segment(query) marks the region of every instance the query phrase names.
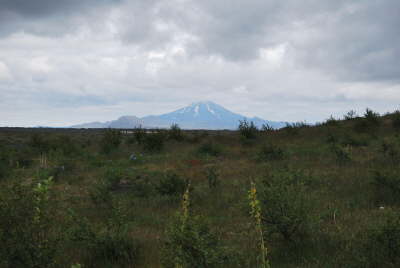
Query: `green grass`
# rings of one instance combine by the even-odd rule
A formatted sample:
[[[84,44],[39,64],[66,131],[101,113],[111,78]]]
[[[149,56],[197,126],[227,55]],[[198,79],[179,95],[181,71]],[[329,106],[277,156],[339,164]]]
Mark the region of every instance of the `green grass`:
[[[38,229],[16,229],[15,238],[4,235],[10,226],[18,226],[18,216],[11,217],[10,211],[15,211],[16,215],[29,215],[37,208],[28,200],[13,203],[9,190],[17,185],[29,192],[48,174],[52,176],[58,167],[58,172],[51,187],[47,209],[51,220],[47,223],[51,228],[41,231],[53,239],[58,238],[51,262],[44,262],[46,253],[42,251],[40,267],[67,267],[79,263],[86,267],[161,267],[163,247],[167,228],[173,223],[176,213],[181,209],[181,195],[160,193],[160,183],[167,174],[175,174],[180,179],[176,193],[182,192],[182,182],[191,182],[191,214],[203,217],[223,250],[225,258],[218,259],[218,267],[257,267],[260,263],[257,231],[249,214],[248,193],[251,181],[255,181],[260,195],[263,213],[281,210],[306,221],[305,229],[292,239],[272,231],[279,226],[264,221],[265,242],[271,267],[377,267],[375,263],[381,263],[381,267],[399,267],[398,258],[386,254],[381,248],[390,245],[390,253],[400,249],[400,241],[388,241],[391,231],[396,240],[399,220],[395,220],[398,214],[400,201],[397,196],[400,167],[396,151],[400,142],[397,113],[378,118],[341,120],[311,127],[300,124],[277,131],[258,132],[247,142],[238,131],[179,131],[179,138],[164,139],[162,147],[151,150],[128,135],[114,136],[108,145],[103,131],[95,130],[79,131],[35,129],[0,129],[1,170],[0,183],[0,243],[3,248],[33,248],[40,252],[34,243],[22,244],[17,237],[30,234]],[[91,231],[94,235],[92,239],[74,241],[71,230],[76,230],[80,223],[70,218],[71,211],[81,218],[86,218]],[[0,267],[16,267],[10,251],[0,249]],[[284,173],[294,177],[301,173],[301,184],[280,185],[278,179]],[[212,166],[218,174],[218,184],[210,188],[208,172]],[[313,200],[312,211],[295,209],[308,199]],[[39,160],[40,151],[48,157],[48,167],[41,170]],[[390,178],[376,184],[376,171]],[[99,194],[102,201],[94,202],[93,193],[96,189],[102,189]],[[138,160],[128,160],[132,153],[138,154]],[[296,193],[296,199],[284,195],[289,192]],[[100,253],[104,261],[92,260]],[[262,196],[264,185],[266,194],[273,189],[269,196]],[[26,262],[25,267],[39,267]],[[111,222],[118,222],[119,225],[107,226]],[[115,226],[123,226],[124,230],[117,230]],[[105,180],[110,180],[107,185],[100,184]],[[116,203],[120,217],[116,217]],[[19,164],[31,161],[29,166]],[[127,255],[126,250],[136,249]],[[29,218],[23,222],[29,226]],[[271,147],[262,151],[264,145]],[[122,240],[121,245],[112,246]],[[373,244],[381,245],[378,250]]]

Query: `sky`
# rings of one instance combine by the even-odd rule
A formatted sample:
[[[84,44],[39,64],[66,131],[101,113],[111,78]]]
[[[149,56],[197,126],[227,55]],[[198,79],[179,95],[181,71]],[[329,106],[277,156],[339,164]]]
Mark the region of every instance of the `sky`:
[[[0,126],[66,126],[85,122],[113,120],[123,115],[142,116],[170,112],[198,101],[209,100],[217,103],[232,111],[248,116],[255,116],[274,121],[305,121],[310,123],[341,116],[351,109],[361,114],[368,107],[380,113],[394,111],[400,107],[400,1],[396,0],[228,0],[29,0],[0,0]]]

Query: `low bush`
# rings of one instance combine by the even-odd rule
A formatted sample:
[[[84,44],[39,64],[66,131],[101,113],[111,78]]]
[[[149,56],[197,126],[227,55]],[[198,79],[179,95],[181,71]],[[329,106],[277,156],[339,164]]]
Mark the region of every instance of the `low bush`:
[[[217,236],[211,229],[209,224],[201,217],[191,215],[190,206],[190,183],[183,196],[182,205],[182,212],[177,214],[173,219],[166,231],[162,252],[162,266],[168,268],[180,267],[184,268],[197,267],[201,268],[212,267],[220,267],[227,259],[225,256],[224,251]]]
[[[108,220],[102,225],[100,229],[95,229],[93,225],[84,217],[78,217],[73,211],[71,215],[71,220],[72,224],[68,231],[70,241],[83,253],[85,267],[116,267],[135,267],[139,260],[140,244],[134,239],[129,236],[128,229],[128,225],[121,212],[120,208],[114,205],[112,207],[113,213]]]
[[[215,166],[208,166],[205,171],[208,183],[210,189],[215,188],[216,188],[219,182],[218,179],[219,175]]]
[[[351,110],[344,115],[344,120],[352,120],[356,118],[357,116],[357,115],[356,111],[352,110]]]
[[[178,141],[182,141],[184,140],[184,136],[182,131],[178,124],[173,124],[170,127],[169,131],[168,129],[168,138],[174,140]]]
[[[258,197],[261,203],[262,213],[263,216],[262,221],[265,228],[269,233],[268,237],[275,233],[280,234],[285,240],[294,242],[299,241],[308,236],[310,231],[317,221],[313,210],[314,206],[314,201],[306,184],[306,179],[302,173],[288,170],[283,170],[279,172],[271,174],[262,180],[262,186]]]
[[[178,197],[176,196],[181,196],[186,188],[186,184],[185,180],[184,180],[175,173],[169,172],[168,172],[164,174],[164,176],[160,179],[159,183],[156,187],[158,193],[162,195],[173,196]]]
[[[100,143],[101,149],[103,153],[107,154],[118,148],[122,141],[122,136],[120,130],[108,129],[103,133],[102,139],[101,137]]]
[[[369,141],[366,137],[359,135],[347,135],[342,139],[341,144],[344,146],[350,146],[357,147],[368,146],[369,142]]]
[[[252,139],[256,138],[256,137],[258,130],[254,123],[255,122],[250,121],[250,122],[245,119],[243,120],[239,120],[239,124],[238,129],[241,136],[246,139]]]
[[[284,159],[285,153],[284,155],[284,151],[281,147],[271,144],[264,144],[258,153],[258,160],[263,161],[280,160]]]
[[[165,139],[166,138],[164,133],[160,131],[158,131],[158,132],[146,134],[145,138],[143,142],[144,149],[148,152],[158,152],[162,151],[163,147],[164,147]]]
[[[42,134],[35,133],[31,135],[30,139],[29,144],[36,152],[40,153],[44,153],[48,152],[50,148],[50,144],[49,140],[45,138]]]
[[[26,267],[31,268],[44,267],[57,267],[55,260],[56,255],[60,247],[60,242],[63,239],[61,230],[62,226],[57,220],[60,210],[57,209],[56,204],[50,195],[51,183],[51,179],[46,179],[35,185],[14,185],[2,188],[0,194],[0,267]]]
[[[381,123],[381,120],[378,113],[374,112],[370,109],[367,108],[363,118],[358,118],[354,125],[354,129],[356,132],[363,133],[368,133],[373,134],[377,130]]]
[[[392,116],[392,126],[395,130],[399,131],[400,129],[400,111],[396,111]]]
[[[395,173],[386,173],[379,171],[374,171],[372,177],[372,183],[374,190],[375,197],[375,201],[380,205],[386,205],[400,204],[400,176]]]
[[[136,141],[138,144],[142,144],[144,142],[146,135],[146,131],[142,126],[138,126],[133,129],[133,136]]]
[[[197,153],[201,155],[212,156],[216,157],[221,155],[222,153],[222,147],[219,145],[215,143],[208,141],[199,146],[197,150]]]
[[[384,223],[375,226],[365,231],[361,252],[362,253],[360,267],[400,267],[400,216],[398,212],[390,212],[383,215],[386,219]]]
[[[337,164],[342,165],[344,165],[350,163],[351,159],[351,157],[349,151],[341,146],[337,145],[333,145],[331,148],[331,149],[335,155],[336,160]]]

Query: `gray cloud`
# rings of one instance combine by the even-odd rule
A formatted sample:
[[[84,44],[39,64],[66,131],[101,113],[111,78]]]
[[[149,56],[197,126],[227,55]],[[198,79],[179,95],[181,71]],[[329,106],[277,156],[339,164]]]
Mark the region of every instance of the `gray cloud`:
[[[151,0],[147,1],[113,0],[56,0],[0,0],[0,110],[5,119],[0,125],[16,122],[27,126],[33,119],[22,115],[33,109],[44,118],[41,124],[51,124],[51,119],[45,119],[48,110],[66,122],[79,123],[71,111],[81,111],[82,121],[109,120],[111,116],[126,114],[142,115],[166,112],[197,100],[211,99],[245,115],[256,115],[273,120],[320,120],[353,108],[361,110],[367,106],[383,112],[397,107],[400,100],[400,72],[397,61],[400,56],[400,37],[398,33],[400,5],[396,0],[380,1],[376,0],[354,1],[289,0],[285,1],[269,0],[230,1],[214,0]],[[84,111],[91,116],[83,118]]]

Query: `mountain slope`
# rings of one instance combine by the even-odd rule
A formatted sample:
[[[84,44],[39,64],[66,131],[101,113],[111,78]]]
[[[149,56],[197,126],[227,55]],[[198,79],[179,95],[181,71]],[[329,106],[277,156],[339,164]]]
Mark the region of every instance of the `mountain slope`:
[[[239,114],[234,113],[215,103],[210,101],[206,101],[204,102],[197,102],[185,107],[172,112],[160,115],[153,115],[140,118],[133,116],[123,116],[116,120],[103,123],[97,122],[72,126],[74,128],[133,128],[140,125],[144,127],[157,128],[168,128],[174,123],[178,124],[181,128],[188,129],[237,129],[240,120],[244,120],[253,121],[257,127],[261,127],[263,124],[267,124],[275,128],[280,128],[285,126],[286,122],[277,122],[264,120],[257,117],[249,118]]]
[[[234,113],[217,104],[210,101],[198,102],[170,113],[163,114],[158,116],[149,116],[142,118],[146,124],[150,126],[169,127],[172,123],[176,123],[183,128],[190,129],[237,129],[240,120],[246,119],[255,123],[259,128],[263,124],[267,124],[277,128],[282,127],[286,124],[282,122],[277,122],[267,121],[256,117],[252,118],[248,118],[242,115]]]

